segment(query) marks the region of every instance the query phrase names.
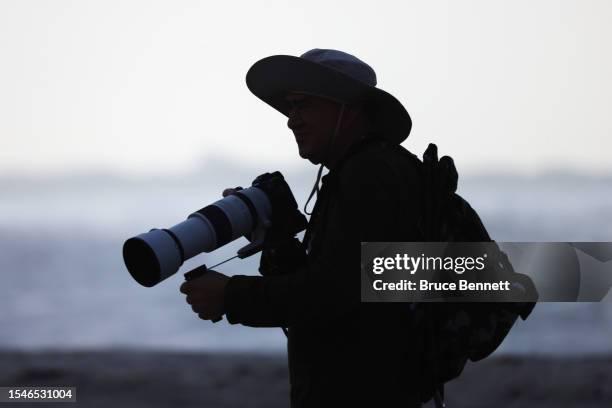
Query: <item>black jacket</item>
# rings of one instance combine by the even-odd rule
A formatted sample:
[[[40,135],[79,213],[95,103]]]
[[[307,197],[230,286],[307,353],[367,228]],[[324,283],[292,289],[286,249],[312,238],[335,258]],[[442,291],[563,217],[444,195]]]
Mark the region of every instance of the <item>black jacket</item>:
[[[414,375],[416,367],[411,335],[411,313],[409,303],[360,303],[360,242],[393,241],[421,241],[417,222],[421,213],[421,169],[419,160],[405,149],[376,139],[364,141],[353,147],[341,162],[324,177],[303,245],[289,240],[278,249],[263,251],[260,271],[264,276],[233,276],[226,287],[225,307],[228,321],[254,327],[288,327],[288,348],[292,407],[346,406],[351,403],[374,403],[378,406],[418,406],[418,395]]]

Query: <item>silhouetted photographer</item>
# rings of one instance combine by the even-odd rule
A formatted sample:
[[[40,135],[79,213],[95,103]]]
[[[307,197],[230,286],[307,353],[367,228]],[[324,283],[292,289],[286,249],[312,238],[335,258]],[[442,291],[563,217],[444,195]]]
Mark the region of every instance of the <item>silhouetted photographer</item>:
[[[225,316],[230,323],[258,327],[281,327],[287,335],[292,407],[358,406],[417,407],[433,398],[438,406],[443,406],[443,384],[458,376],[468,360],[476,361],[490,355],[501,343],[518,317],[526,318],[532,310],[538,292],[528,289],[524,302],[440,302],[362,303],[362,283],[361,242],[487,242],[493,250],[494,265],[487,271],[491,276],[518,277],[508,260],[491,239],[475,210],[456,193],[458,176],[451,157],[438,158],[436,145],[430,145],[421,160],[400,145],[409,135],[412,123],[409,114],[397,99],[377,87],[376,73],[370,66],[352,55],[334,50],[313,49],[299,57],[280,55],[264,58],[253,65],[247,73],[247,86],[256,96],[286,116],[301,157],[320,166],[308,203],[317,196],[308,225],[281,173],[260,175],[249,188],[226,189],[220,200],[190,215],[186,220],[168,229],[153,230],[126,241],[123,255],[131,275],[144,286],[152,286],[176,272],[183,262],[203,251],[210,251],[244,235],[251,243],[237,252],[243,258],[261,250],[260,276],[228,276],[203,266],[185,274],[187,281],[179,288],[201,319],[216,321]],[[295,236],[306,227],[303,242]],[[532,288],[528,277],[520,288]],[[324,167],[330,171],[322,178]]]
[[[247,73],[247,85],[256,96],[288,117],[288,126],[293,132],[301,157],[321,166],[313,192],[317,198],[304,240],[300,242],[292,236],[274,237],[262,254],[260,270],[263,276],[227,276],[211,271],[200,278],[183,284],[181,288],[195,312],[207,320],[224,313],[230,323],[258,327],[287,327],[292,407],[317,407],[369,401],[380,406],[416,406],[420,402],[412,372],[413,352],[408,304],[360,304],[359,252],[361,241],[417,241],[421,239],[417,225],[421,209],[419,201],[421,185],[418,159],[399,146],[411,130],[411,119],[399,100],[377,88],[375,71],[356,57],[339,51],[314,49],[301,56],[272,56],[259,61]],[[318,187],[323,166],[330,170]]]

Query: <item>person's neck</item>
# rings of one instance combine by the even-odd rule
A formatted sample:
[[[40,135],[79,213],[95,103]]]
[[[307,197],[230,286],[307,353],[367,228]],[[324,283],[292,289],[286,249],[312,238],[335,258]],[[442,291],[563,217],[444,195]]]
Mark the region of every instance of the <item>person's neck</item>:
[[[336,169],[350,151],[355,147],[360,144],[366,139],[367,133],[361,132],[348,140],[345,139],[344,143],[337,145],[330,156],[330,159],[323,161],[324,166],[330,170],[330,171]]]

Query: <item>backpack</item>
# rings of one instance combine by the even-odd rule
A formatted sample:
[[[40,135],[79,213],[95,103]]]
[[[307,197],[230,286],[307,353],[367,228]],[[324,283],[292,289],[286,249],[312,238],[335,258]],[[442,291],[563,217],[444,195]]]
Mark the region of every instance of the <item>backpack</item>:
[[[432,303],[413,303],[415,333],[419,333],[419,353],[418,376],[422,403],[434,398],[436,406],[443,406],[443,387],[445,383],[459,376],[468,360],[477,361],[487,357],[498,348],[519,316],[525,320],[534,308],[536,302],[438,302]],[[458,174],[451,157],[445,156],[438,160],[437,146],[430,143],[423,156],[422,166],[424,181],[424,213],[419,226],[426,242],[493,242],[479,216],[466,200],[456,193]],[[531,299],[538,297],[530,278],[515,272],[507,257],[497,246],[493,245],[496,250],[493,273],[519,282],[531,292]]]

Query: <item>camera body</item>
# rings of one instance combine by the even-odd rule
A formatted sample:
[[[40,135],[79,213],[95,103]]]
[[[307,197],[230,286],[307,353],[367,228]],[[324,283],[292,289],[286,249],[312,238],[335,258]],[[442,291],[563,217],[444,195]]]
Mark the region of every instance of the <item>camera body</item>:
[[[134,279],[143,286],[151,287],[177,272],[184,261],[204,252],[210,252],[242,236],[247,236],[251,243],[239,251],[239,257],[245,257],[251,255],[262,249],[265,242],[270,238],[291,237],[306,228],[307,220],[299,211],[294,197],[282,174],[278,172],[261,174],[255,179],[250,187],[227,196],[189,215],[186,220],[168,229],[154,229],[127,240],[123,246],[123,256],[126,267]]]

